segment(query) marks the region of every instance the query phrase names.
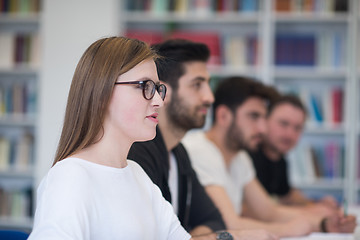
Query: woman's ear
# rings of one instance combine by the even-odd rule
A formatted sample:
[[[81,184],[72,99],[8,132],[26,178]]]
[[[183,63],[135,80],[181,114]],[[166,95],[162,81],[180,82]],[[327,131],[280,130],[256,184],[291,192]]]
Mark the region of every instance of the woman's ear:
[[[227,106],[223,105],[219,105],[216,110],[215,116],[216,120],[216,123],[220,125],[221,126],[225,126],[225,127],[232,123],[233,116],[232,112]]]

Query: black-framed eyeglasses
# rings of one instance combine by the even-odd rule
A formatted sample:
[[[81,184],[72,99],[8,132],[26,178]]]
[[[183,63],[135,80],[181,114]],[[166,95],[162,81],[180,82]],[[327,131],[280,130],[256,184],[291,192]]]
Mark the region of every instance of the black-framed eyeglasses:
[[[115,82],[115,84],[138,84],[141,88],[143,93],[143,97],[148,100],[150,100],[154,97],[155,93],[155,91],[157,91],[162,99],[163,100],[165,99],[166,93],[167,88],[166,87],[164,84],[156,83],[153,81],[149,79],[149,80],[140,81],[122,82]]]

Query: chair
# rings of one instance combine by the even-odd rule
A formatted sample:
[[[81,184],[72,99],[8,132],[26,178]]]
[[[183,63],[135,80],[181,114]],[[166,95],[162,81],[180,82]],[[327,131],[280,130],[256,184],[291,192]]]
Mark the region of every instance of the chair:
[[[22,231],[16,230],[0,230],[0,239],[3,240],[26,240],[29,236],[29,234]]]

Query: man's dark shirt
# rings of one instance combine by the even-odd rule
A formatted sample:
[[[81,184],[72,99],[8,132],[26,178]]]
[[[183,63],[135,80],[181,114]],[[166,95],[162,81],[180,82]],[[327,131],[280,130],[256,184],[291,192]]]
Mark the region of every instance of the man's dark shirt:
[[[282,157],[279,161],[272,161],[263,153],[261,146],[257,152],[249,152],[250,157],[251,156],[256,173],[258,179],[263,186],[270,195],[284,196],[288,194],[290,190],[289,181],[288,182],[287,164],[286,160]]]
[[[190,163],[189,156],[181,143],[172,150],[172,152],[176,158],[178,169],[178,217],[183,227],[188,231],[190,231],[196,227],[202,225],[208,226],[210,228],[214,231],[223,230],[225,226],[220,213],[211,200],[200,183]],[[165,199],[171,202],[171,195],[168,183],[169,171],[169,154],[167,150],[159,128],[157,128],[157,135],[152,141],[134,143],[131,148],[129,153],[128,158],[138,163],[145,171],[152,180],[160,189]]]

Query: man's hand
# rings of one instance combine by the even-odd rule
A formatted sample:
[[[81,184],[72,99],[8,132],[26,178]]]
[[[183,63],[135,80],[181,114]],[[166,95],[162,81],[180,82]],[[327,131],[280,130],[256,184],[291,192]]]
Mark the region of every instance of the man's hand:
[[[297,217],[297,218],[287,221],[289,222],[283,223],[282,229],[283,227],[284,231],[284,233],[283,235],[287,237],[304,236],[310,234],[313,230],[313,225],[310,220],[306,217]]]
[[[312,214],[314,214],[322,218],[325,217],[331,216],[338,213],[338,208],[329,207],[329,205],[322,203],[319,202],[317,203],[310,204],[304,207],[304,209]]]
[[[279,237],[267,231],[263,230],[228,230],[229,233],[231,233],[234,239],[235,240],[279,240]]]
[[[319,200],[319,203],[323,204],[328,207],[333,209],[337,209],[338,208],[338,204],[335,198],[331,196],[327,196],[323,197],[323,198]]]
[[[340,215],[336,215],[329,217],[328,217],[324,220],[325,222],[325,230],[328,232],[349,233],[353,233],[356,226],[356,217],[352,215],[345,216],[341,214],[342,215],[338,214]]]

